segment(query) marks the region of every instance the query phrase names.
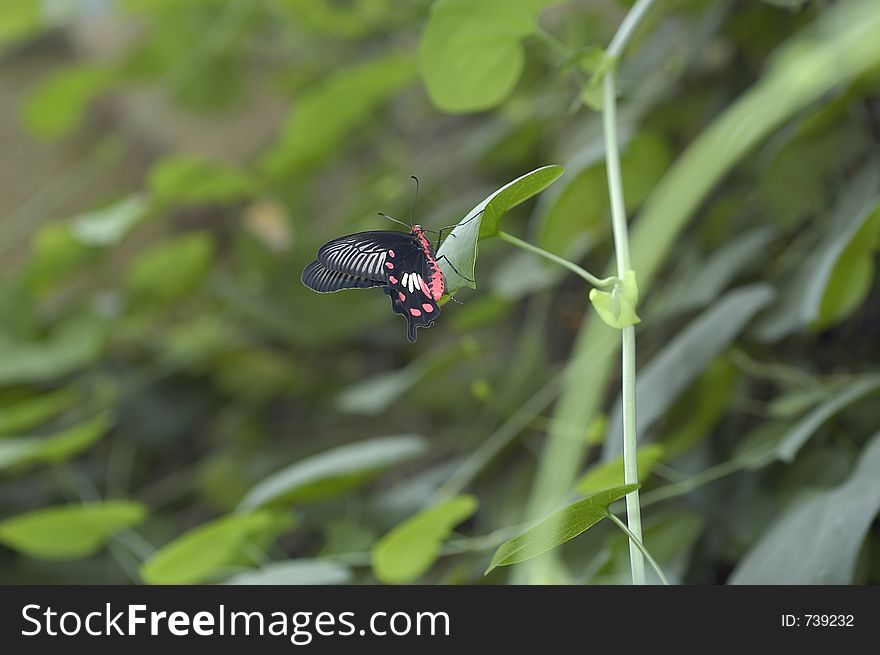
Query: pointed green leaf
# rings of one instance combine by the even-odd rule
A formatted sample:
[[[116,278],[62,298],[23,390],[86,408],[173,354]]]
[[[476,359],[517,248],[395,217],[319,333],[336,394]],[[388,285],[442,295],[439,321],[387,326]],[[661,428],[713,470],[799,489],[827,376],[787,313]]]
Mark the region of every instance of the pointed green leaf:
[[[154,553],[140,568],[141,577],[147,584],[196,584],[213,578],[239,558],[247,545],[258,538],[276,534],[292,525],[293,521],[291,516],[261,509],[253,513],[228,515],[202,524],[184,533]]]
[[[124,501],[109,501],[97,503],[55,506],[11,517],[0,522],[0,542],[28,556],[49,559],[77,559],[93,555],[117,531],[140,523],[148,513],[146,507],[139,503]]]
[[[603,489],[624,484],[624,465],[622,456],[609,461],[595,465],[576,482],[575,489],[579,494],[586,494]],[[665,456],[665,448],[659,444],[651,444],[637,448],[637,460],[639,483],[643,482],[648,478],[654,467]]]
[[[557,165],[547,165],[532,171],[510,182],[491,194],[469,212],[453,229],[443,242],[437,254],[438,258],[447,257],[439,262],[446,280],[447,292],[452,293],[464,286],[476,289],[476,283],[464,278],[475,280],[475,264],[477,256],[479,239],[497,234],[500,219],[508,210],[541,192],[563,174],[564,169]]]
[[[487,569],[487,574],[496,567],[510,565],[528,560],[551,550],[579,535],[606,517],[607,510],[612,503],[639,488],[638,483],[614,487],[595,492],[557,511],[519,535],[505,542],[496,550]]]
[[[269,476],[255,486],[240,503],[240,509],[251,509],[272,503],[290,503],[311,501],[342,493],[376,476],[387,468],[424,453],[427,446],[422,438],[414,435],[402,435],[373,439],[337,447],[299,461]]]
[[[470,517],[477,510],[478,502],[473,496],[461,495],[452,498],[419,513],[395,527],[378,541],[372,551],[372,561],[373,571],[379,581],[390,584],[411,582],[427,572],[436,560],[441,544],[450,534],[456,525]]]

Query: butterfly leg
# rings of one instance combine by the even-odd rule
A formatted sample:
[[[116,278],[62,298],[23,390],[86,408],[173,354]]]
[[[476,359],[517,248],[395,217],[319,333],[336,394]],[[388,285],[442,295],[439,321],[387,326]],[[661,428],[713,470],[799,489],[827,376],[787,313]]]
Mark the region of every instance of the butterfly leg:
[[[443,255],[437,259],[438,264],[441,260],[446,260],[455,273],[460,277],[472,283],[475,283],[475,280],[469,278],[461,274],[448,258],[446,255]]]

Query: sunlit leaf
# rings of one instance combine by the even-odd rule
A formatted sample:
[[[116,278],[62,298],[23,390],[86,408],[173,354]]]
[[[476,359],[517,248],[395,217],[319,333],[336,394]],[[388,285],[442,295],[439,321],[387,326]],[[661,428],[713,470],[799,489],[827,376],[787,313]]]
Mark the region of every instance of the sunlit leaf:
[[[506,98],[517,83],[524,65],[523,39],[535,30],[537,17],[541,9],[554,0],[483,0],[476,2],[465,0],[435,0],[422,40],[420,54],[420,65],[430,97],[436,106],[444,111],[460,113],[486,110],[498,104]]]
[[[374,575],[382,582],[392,584],[411,582],[427,572],[436,560],[442,543],[450,534],[455,526],[467,519],[477,510],[478,504],[476,497],[466,495],[461,495],[449,499],[421,512],[399,524],[377,542],[372,551],[372,563]]]
[[[28,556],[49,559],[78,559],[95,554],[116,531],[141,523],[147,515],[147,508],[139,503],[127,501],[108,501],[96,503],[56,506],[14,516],[0,521],[0,542]]]
[[[90,64],[77,64],[53,74],[39,85],[29,96],[23,108],[23,116],[24,122],[31,134],[43,139],[55,139],[65,136],[82,123],[93,99],[108,88],[116,78],[115,70],[104,65]]]
[[[866,535],[880,508],[880,434],[876,434],[865,447],[855,469],[846,482],[836,488],[805,494],[784,511],[740,562],[730,579],[730,584],[852,584],[858,555]]]
[[[575,491],[581,494],[588,494],[599,490],[624,484],[624,469],[623,456],[612,460],[594,465],[575,483]],[[641,484],[649,477],[655,466],[665,455],[665,448],[659,444],[649,444],[638,448],[637,455],[638,477]]]
[[[524,532],[502,544],[495,552],[486,573],[499,566],[505,566],[525,561],[547,552],[576,537],[606,517],[608,508],[612,503],[638,488],[637,484],[619,486],[595,492],[555,512]]]
[[[555,181],[565,171],[561,166],[549,165],[534,170],[510,182],[491,194],[469,212],[456,226],[443,242],[437,254],[438,258],[444,258],[440,262],[446,281],[448,294],[466,286],[475,289],[475,264],[478,251],[478,242],[480,238],[497,235],[501,217],[510,209],[539,193]]]
[[[213,578],[239,558],[248,544],[262,535],[275,534],[290,527],[294,521],[288,515],[262,510],[251,513],[229,515],[202,524],[182,534],[155,552],[140,568],[141,577],[147,584],[197,584]]]
[[[8,0],[4,4],[3,16],[0,20],[0,47],[28,38],[40,31],[42,27],[42,15],[40,3],[31,0]]]
[[[360,484],[380,474],[383,470],[421,454],[427,449],[423,438],[412,435],[402,435],[393,437],[378,438],[337,447],[299,461],[269,476],[256,485],[239,504],[242,509],[250,509],[273,503],[290,503],[311,501],[340,493]]]

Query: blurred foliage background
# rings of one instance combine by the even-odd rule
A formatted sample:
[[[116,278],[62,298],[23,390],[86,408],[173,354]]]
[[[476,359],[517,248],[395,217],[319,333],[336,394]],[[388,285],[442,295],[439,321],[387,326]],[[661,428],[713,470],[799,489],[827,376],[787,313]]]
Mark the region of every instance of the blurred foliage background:
[[[476,291],[464,290],[413,346],[379,289],[320,296],[301,287],[299,274],[323,241],[352,231],[390,228],[375,212],[407,216],[415,174],[423,183],[414,218],[429,228],[454,224],[491,191],[542,164],[561,163],[567,171],[552,187],[506,216],[505,229],[600,274],[612,255],[599,96],[591,76],[630,3],[614,0],[436,0],[4,0],[0,19],[0,583],[377,583],[619,583],[630,579],[625,537],[608,521],[536,560],[483,574],[496,547],[564,502],[621,481],[616,333],[593,318],[583,280],[494,238],[481,241]],[[638,391],[645,542],[672,582],[698,584],[741,582],[880,583],[880,346],[880,291],[875,263],[880,242],[880,7],[875,1],[664,0],[656,2],[620,62],[620,130],[627,209],[633,219],[633,259],[641,287]]]

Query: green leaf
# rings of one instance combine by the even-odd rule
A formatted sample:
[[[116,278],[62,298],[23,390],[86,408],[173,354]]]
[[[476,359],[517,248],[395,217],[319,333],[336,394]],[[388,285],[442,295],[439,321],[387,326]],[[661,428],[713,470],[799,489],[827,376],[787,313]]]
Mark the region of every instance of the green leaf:
[[[874,2],[840,2],[820,14],[816,22],[783,44],[765,75],[697,136],[659,182],[642,207],[630,237],[633,268],[638,271],[642,295],[648,291],[697,210],[731,170],[786,121],[832,90],[852,81],[880,64],[880,6]],[[573,426],[585,426],[599,410],[617,361],[620,336],[598,320],[588,320],[577,337],[575,350],[569,364],[569,374],[555,411],[526,510],[528,519],[543,516],[568,492],[578,474],[585,446],[581,440],[572,439]]]
[[[486,573],[500,566],[505,566],[529,560],[553,549],[579,535],[606,517],[609,505],[640,487],[636,484],[619,486],[595,492],[557,511],[524,532],[499,546],[492,558]]]
[[[440,263],[446,281],[447,293],[452,293],[465,286],[476,289],[476,283],[466,279],[475,280],[475,264],[477,256],[479,238],[497,235],[501,217],[510,209],[541,192],[556,180],[565,170],[559,165],[547,165],[534,170],[508,183],[491,194],[470,211],[453,229],[443,242],[437,254],[438,258],[445,257]]]
[[[29,289],[36,293],[51,290],[68,282],[70,278],[94,260],[98,250],[85,244],[74,236],[70,224],[66,221],[52,221],[42,226],[35,234],[32,240],[32,251],[31,258],[25,270],[25,276]]]
[[[108,501],[97,503],[56,506],[14,516],[0,522],[0,542],[28,556],[47,559],[80,559],[96,553],[115,532],[142,522],[147,514],[147,508],[139,503],[127,501]]]
[[[757,258],[767,251],[767,247],[777,233],[773,226],[762,226],[736,235],[716,249],[692,271],[663,289],[657,289],[662,293],[653,298],[648,311],[651,318],[664,318],[690,310],[705,307],[718,298],[729,284],[748,266],[755,264]]]
[[[217,163],[194,156],[178,155],[164,158],[153,165],[148,176],[148,186],[155,200],[161,204],[185,206],[208,204],[220,204],[231,203],[252,195],[260,188],[260,182],[253,174],[242,168],[227,164]]]
[[[342,68],[340,72],[324,80],[297,100],[277,142],[264,156],[261,162],[262,168],[272,176],[284,176],[299,173],[316,166],[341,149],[347,138],[368,122],[375,111],[393,95],[412,80],[416,73],[414,58],[409,54],[394,53],[356,66]]]
[[[413,581],[428,571],[436,560],[442,543],[451,533],[454,527],[474,514],[478,506],[477,498],[469,495],[460,495],[444,501],[409,518],[394,528],[379,540],[372,549],[372,564],[374,575],[382,582],[388,584],[399,584]]]
[[[422,74],[431,100],[441,110],[452,113],[483,111],[498,105],[511,93],[521,75],[525,59],[522,40],[535,30],[537,17],[541,9],[554,0],[482,0],[476,3],[469,0],[438,0],[434,3],[422,40],[419,57]]]
[[[729,580],[730,584],[853,584],[858,555],[869,529],[880,509],[880,432],[866,445],[856,467],[846,482],[835,488],[804,495],[787,509],[742,559]]]
[[[818,317],[812,326],[817,329],[825,329],[840,322],[854,312],[867,297],[875,277],[874,254],[880,244],[880,203],[863,221],[846,246],[840,253],[827,279],[827,283],[819,303]]]
[[[131,195],[100,209],[83,213],[72,218],[70,224],[70,230],[73,237],[86,246],[112,246],[117,244],[148,214],[148,204],[141,195]]]
[[[5,437],[0,440],[0,471],[16,466],[28,464],[45,463],[53,464],[65,461],[96,443],[112,427],[113,422],[109,414],[104,413],[47,437]]]
[[[295,559],[281,562],[273,562],[253,571],[249,571],[238,574],[226,580],[224,584],[237,585],[337,585],[349,583],[352,577],[352,572],[348,567],[330,560],[312,559]]]
[[[81,399],[80,393],[71,388],[64,388],[56,391],[47,392],[12,403],[0,408],[0,435],[27,430],[41,424],[78,403]]]
[[[591,303],[603,321],[611,327],[619,329],[642,322],[635,310],[639,296],[635,272],[630,270],[625,273],[621,284],[616,284],[610,293],[594,288],[589,291],[589,298]]]
[[[596,464],[575,483],[575,491],[581,494],[588,494],[595,491],[624,484],[624,466],[622,456],[606,462]],[[665,448],[659,444],[650,444],[638,448],[637,459],[639,483],[643,483],[650,475],[654,467],[665,456]]]
[[[291,526],[294,520],[289,516],[265,510],[250,513],[230,515],[206,522],[184,533],[154,553],[140,568],[141,577],[147,584],[197,584],[216,577],[226,567],[234,563],[250,543],[259,538],[274,534]]]
[[[564,164],[567,175],[539,198],[535,213],[538,217],[538,245],[551,252],[557,252],[572,259],[577,255],[576,248],[588,237],[588,243],[602,239],[610,229],[610,204],[604,158],[604,144],[599,136],[584,145]],[[626,183],[624,189],[624,201],[628,214],[634,213],[669,167],[673,154],[666,138],[658,132],[646,131],[630,136],[622,127],[621,134],[621,174]]]
[[[0,48],[31,37],[42,30],[42,8],[41,4],[32,0],[7,0],[4,4],[2,16],[0,20]]]
[[[84,121],[89,107],[94,98],[107,89],[116,79],[115,70],[99,64],[77,64],[61,71],[53,73],[48,79],[43,81],[28,97],[23,107],[23,117],[25,125],[31,134],[42,139],[53,140],[67,135]]]
[[[15,342],[6,340],[0,334],[0,384],[4,384],[47,381],[73,372],[91,363],[99,356],[104,344],[104,326],[94,318],[84,316],[69,319],[60,324],[44,340],[28,342]]]
[[[880,167],[868,166],[861,171],[843,190],[817,245],[805,256],[799,258],[800,263],[785,276],[781,283],[781,301],[756,324],[755,332],[759,338],[774,341],[807,326],[816,329],[824,329],[847,317],[866,297],[873,279],[873,252],[877,249],[880,232]]]
[[[385,469],[424,453],[427,446],[422,438],[412,435],[397,436],[373,439],[337,447],[299,461],[269,476],[253,487],[238,506],[242,509],[252,509],[272,503],[287,503],[311,501],[339,494],[367,481],[381,473]]]
[[[734,289],[726,294],[682,330],[656,355],[639,372],[636,391],[638,402],[637,432],[642,434],[661,417],[679,396],[741,332],[753,316],[773,299],[773,289],[768,285],[759,283]],[[622,425],[621,405],[618,400],[609,420],[609,431],[605,443],[606,456],[617,456],[620,452]]]
[[[336,406],[340,411],[348,413],[377,414],[384,411],[410,389],[428,377],[436,375],[453,364],[459,363],[475,354],[473,349],[465,348],[463,342],[456,347],[430,352],[414,360],[402,368],[368,377],[343,389],[338,395],[335,402]]]
[[[207,232],[194,232],[166,240],[150,247],[138,255],[126,273],[126,286],[135,299],[142,302],[167,303],[182,297],[200,285],[210,270],[215,248],[213,237]]]
[[[794,426],[781,440],[777,448],[777,457],[784,462],[791,462],[803,446],[816,431],[830,418],[846,407],[877,391],[880,387],[880,376],[870,376],[844,388],[812,411]]]

